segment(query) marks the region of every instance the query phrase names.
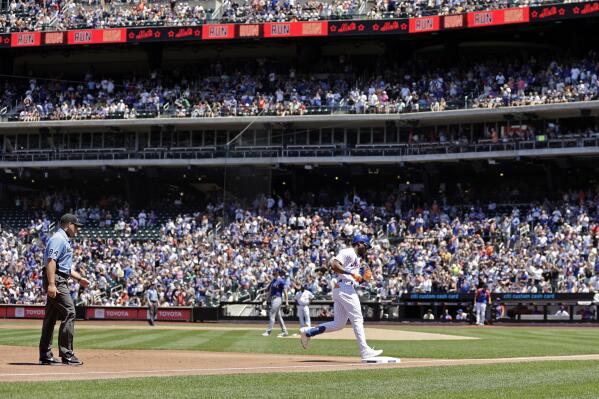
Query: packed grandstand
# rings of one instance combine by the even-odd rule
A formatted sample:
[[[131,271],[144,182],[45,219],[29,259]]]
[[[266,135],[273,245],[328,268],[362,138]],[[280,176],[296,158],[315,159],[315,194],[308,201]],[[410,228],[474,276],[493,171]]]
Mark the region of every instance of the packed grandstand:
[[[566,103],[599,99],[599,61],[593,49],[583,58],[553,57],[496,60],[492,58],[468,62],[463,65],[430,65],[414,62],[389,70],[390,61],[387,56],[365,68],[346,62],[341,72],[337,58],[324,59],[312,69],[299,72],[292,67],[285,70],[264,60],[244,65],[243,70],[237,65],[226,67],[219,63],[208,66],[203,74],[193,68],[166,73],[153,71],[146,77],[118,80],[94,75],[91,71],[73,81],[26,79],[6,81],[0,105],[17,104],[10,114],[13,120],[29,121],[52,120],[77,120],[114,118],[133,119],[139,116],[170,116],[182,118],[271,115],[286,116],[341,112],[356,114],[392,114],[423,111],[443,111],[447,109],[488,108]]]
[[[145,288],[152,283],[158,283],[162,306],[216,305],[221,302],[256,299],[269,283],[274,269],[285,271],[291,291],[307,285],[321,300],[330,297],[335,280],[326,263],[356,234],[366,234],[377,238],[368,259],[375,277],[362,291],[366,297],[387,299],[405,293],[469,293],[484,281],[494,293],[599,293],[599,257],[597,251],[599,236],[599,186],[564,193],[557,202],[530,203],[526,206],[498,207],[495,202],[465,208],[434,202],[428,206],[408,208],[404,197],[391,194],[384,203],[369,203],[357,193],[346,193],[342,202],[332,207],[296,203],[280,197],[257,197],[250,208],[242,209],[240,204],[229,204],[225,212],[231,215],[231,222],[222,226],[218,221],[223,213],[223,203],[208,204],[205,209],[183,212],[172,212],[158,217],[156,211],[143,209],[136,212],[114,198],[84,207],[75,206],[81,201],[69,193],[43,195],[39,198],[18,198],[14,220],[32,217],[26,226],[16,231],[3,229],[1,247],[3,276],[0,297],[3,303],[35,304],[44,302],[41,277],[44,242],[52,232],[50,225],[58,214],[74,210],[89,231],[74,246],[76,264],[92,283],[92,289],[80,293],[76,282],[71,282],[71,294],[81,304],[140,306]],[[140,229],[154,231],[152,237],[133,239]],[[94,228],[109,232],[100,239]]]

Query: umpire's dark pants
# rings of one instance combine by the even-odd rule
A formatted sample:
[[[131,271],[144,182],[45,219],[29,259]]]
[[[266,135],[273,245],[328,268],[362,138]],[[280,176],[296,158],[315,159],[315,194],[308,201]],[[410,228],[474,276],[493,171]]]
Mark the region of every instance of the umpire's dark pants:
[[[61,321],[59,333],[59,357],[68,358],[74,356],[73,349],[74,321],[76,316],[74,303],[70,295],[67,278],[61,275],[56,274],[55,279],[57,290],[57,295],[53,298],[47,297],[47,301],[39,346],[40,359],[52,357],[52,343],[54,327],[57,320]],[[48,282],[45,275],[43,280],[45,291],[48,287]]]
[[[153,324],[156,319],[156,318],[158,307],[158,302],[156,301],[150,301],[148,305],[149,311],[148,310],[149,321]]]

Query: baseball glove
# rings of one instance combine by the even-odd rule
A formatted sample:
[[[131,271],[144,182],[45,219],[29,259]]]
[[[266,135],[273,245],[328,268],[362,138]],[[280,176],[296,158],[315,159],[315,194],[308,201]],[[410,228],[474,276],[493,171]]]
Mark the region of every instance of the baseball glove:
[[[372,278],[372,272],[370,268],[368,267],[364,267],[360,269],[360,274],[362,278],[363,281],[370,281]]]
[[[281,308],[281,311],[286,314],[289,313],[290,309],[291,308],[287,305],[283,305]]]

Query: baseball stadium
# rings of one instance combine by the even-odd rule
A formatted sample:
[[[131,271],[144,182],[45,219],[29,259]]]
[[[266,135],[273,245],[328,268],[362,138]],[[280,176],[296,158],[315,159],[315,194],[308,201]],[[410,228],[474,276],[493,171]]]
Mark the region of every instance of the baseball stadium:
[[[599,188],[599,1],[517,0],[0,0],[0,350],[0,398],[336,398],[452,398],[599,399]]]

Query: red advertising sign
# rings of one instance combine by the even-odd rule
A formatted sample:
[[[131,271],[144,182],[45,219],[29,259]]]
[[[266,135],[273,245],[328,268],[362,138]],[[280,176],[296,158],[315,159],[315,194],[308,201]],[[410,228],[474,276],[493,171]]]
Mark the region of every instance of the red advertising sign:
[[[19,32],[17,33],[11,33],[11,47],[24,47],[41,46],[41,32]]]
[[[237,25],[238,29],[237,36],[239,38],[259,38],[261,35],[261,24],[241,24]]]
[[[6,307],[0,307],[0,318],[6,318]]]
[[[197,27],[177,27],[167,28],[163,27],[151,28],[132,28],[128,29],[127,38],[127,42],[152,42],[171,41],[196,40],[200,40],[201,36],[201,28],[196,26]]]
[[[45,32],[42,37],[44,46],[45,45],[62,45],[66,44],[66,37],[65,32]]]
[[[139,318],[138,311],[141,309],[137,308],[130,308],[108,307],[95,307],[93,308],[88,308],[86,312],[86,318],[89,319],[124,320],[138,320]],[[140,310],[147,310],[144,308]]]
[[[167,308],[159,309],[157,313],[157,320],[180,321],[190,321],[192,316],[191,309]],[[143,314],[145,319],[146,313]]]
[[[43,319],[45,315],[45,306],[24,306],[15,306],[7,307],[5,311],[5,317],[10,318],[37,319]]]
[[[11,41],[11,35],[9,34],[0,34],[0,47],[10,47]]]
[[[406,19],[400,19],[396,20],[375,20],[343,22],[341,21],[332,21],[328,22],[329,36],[381,35],[382,34],[387,35],[404,34],[408,33],[409,25],[409,21]]]
[[[458,15],[448,15],[443,17],[443,29],[454,29],[465,28],[466,25],[465,20],[465,14],[460,14]]]
[[[327,36],[328,25],[327,21],[318,21],[316,22],[291,22],[269,23],[264,23],[264,37],[268,38],[289,37],[312,36]]]
[[[235,36],[235,24],[206,24],[202,26],[202,37],[204,40],[227,39],[233,39]]]
[[[530,18],[532,22],[573,18],[585,17],[599,14],[599,1],[591,1],[584,3],[577,3],[554,5],[548,6],[532,7],[530,13]]]
[[[126,28],[118,28],[116,29],[102,29],[80,30],[68,31],[67,36],[68,44],[92,44],[115,43],[122,43],[126,41]]]
[[[427,16],[429,17],[414,18],[410,18],[409,23],[409,33],[431,32],[440,30],[440,16]]]
[[[91,320],[147,320],[148,316],[148,310],[146,307],[136,308],[114,307],[91,307],[86,309],[86,319]],[[192,318],[192,310],[189,308],[158,308],[157,320],[174,321],[190,321]]]
[[[524,23],[529,22],[529,7],[523,7],[521,8],[516,8],[497,10],[473,12],[467,14],[468,28],[500,25],[509,24]]]

